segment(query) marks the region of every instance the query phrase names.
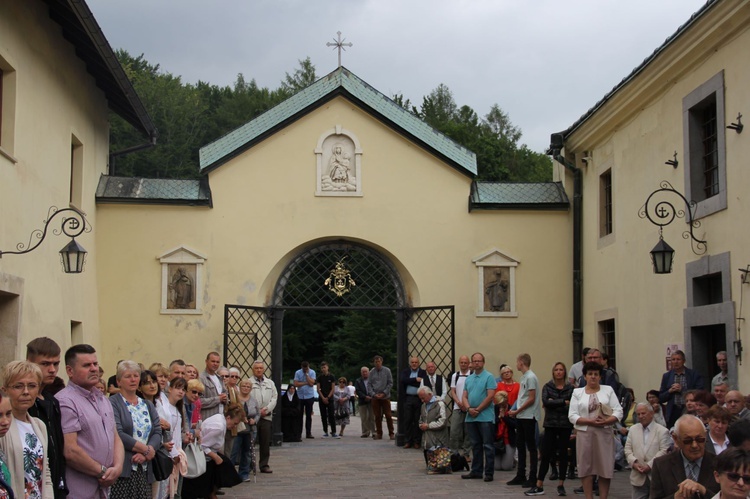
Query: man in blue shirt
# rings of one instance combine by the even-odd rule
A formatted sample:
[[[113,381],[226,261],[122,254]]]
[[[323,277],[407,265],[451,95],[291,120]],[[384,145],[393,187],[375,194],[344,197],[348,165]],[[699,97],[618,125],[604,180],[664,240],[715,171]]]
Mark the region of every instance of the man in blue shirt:
[[[305,419],[306,438],[311,439],[315,437],[311,434],[312,421],[312,415],[315,397],[315,392],[316,374],[314,370],[309,367],[309,361],[303,361],[301,364],[301,369],[297,370],[294,377],[294,386],[296,387],[298,396],[304,409]]]
[[[494,471],[494,411],[493,400],[497,385],[493,376],[484,369],[485,358],[480,352],[472,354],[471,361],[474,372],[466,378],[463,394],[463,405],[468,408],[465,420],[465,427],[472,443],[472,456],[471,471],[467,474],[462,475],[462,479],[484,478],[485,483],[493,481]]]

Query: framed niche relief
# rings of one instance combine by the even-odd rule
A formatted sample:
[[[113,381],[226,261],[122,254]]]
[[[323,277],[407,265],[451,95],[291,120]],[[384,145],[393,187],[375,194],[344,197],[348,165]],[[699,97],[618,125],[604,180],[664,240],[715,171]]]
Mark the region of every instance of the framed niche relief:
[[[477,268],[478,276],[478,304],[476,316],[481,317],[517,317],[515,294],[515,271],[520,262],[502,253],[496,248],[479,256],[473,260]]]
[[[316,196],[330,196],[357,197],[362,196],[361,165],[362,150],[357,137],[351,131],[344,129],[341,125],[337,125],[321,134],[314,152],[316,156]]]
[[[204,263],[206,259],[203,255],[182,246],[169,251],[158,258],[161,264],[161,314],[202,314],[202,295]]]

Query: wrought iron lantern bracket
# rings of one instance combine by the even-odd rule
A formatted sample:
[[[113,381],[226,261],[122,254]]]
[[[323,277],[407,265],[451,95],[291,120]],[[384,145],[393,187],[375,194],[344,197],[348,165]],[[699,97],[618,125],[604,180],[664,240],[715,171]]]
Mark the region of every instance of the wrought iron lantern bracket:
[[[691,248],[695,255],[704,255],[707,250],[707,241],[696,237],[693,231],[701,226],[701,222],[694,219],[694,211],[697,205],[696,201],[689,201],[667,181],[663,180],[659,184],[660,188],[651,193],[642,207],[638,210],[638,217],[647,219],[653,224],[659,227],[659,235],[662,240],[662,228],[670,224],[677,218],[685,218],[689,228],[683,232],[682,238],[691,240]],[[659,194],[673,194],[683,201],[685,208],[678,208],[668,200],[660,198]]]
[[[91,232],[92,228],[86,219],[85,214],[76,208],[71,207],[59,209],[55,206],[51,206],[48,211],[47,217],[42,221],[43,227],[32,231],[29,237],[28,243],[20,242],[16,245],[16,251],[6,251],[0,250],[0,259],[5,255],[13,254],[18,255],[29,253],[39,247],[46,237],[50,226],[54,219],[61,215],[60,228],[54,228],[50,231],[57,236],[64,234],[73,240],[63,249],[63,253],[73,243],[76,247],[76,251],[85,254],[85,250],[75,242],[75,238],[86,232],[87,233]],[[73,273],[81,272],[80,270],[72,271],[66,268],[66,272]]]

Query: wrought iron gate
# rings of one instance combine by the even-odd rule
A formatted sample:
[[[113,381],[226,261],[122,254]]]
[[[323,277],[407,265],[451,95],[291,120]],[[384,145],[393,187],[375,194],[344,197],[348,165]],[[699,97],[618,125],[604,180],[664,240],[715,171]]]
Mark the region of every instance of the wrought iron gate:
[[[223,357],[227,366],[236,366],[242,371],[244,377],[252,375],[251,365],[254,360],[261,360],[265,363],[269,373],[273,372],[272,343],[272,311],[268,308],[233,305],[225,305],[224,338]]]

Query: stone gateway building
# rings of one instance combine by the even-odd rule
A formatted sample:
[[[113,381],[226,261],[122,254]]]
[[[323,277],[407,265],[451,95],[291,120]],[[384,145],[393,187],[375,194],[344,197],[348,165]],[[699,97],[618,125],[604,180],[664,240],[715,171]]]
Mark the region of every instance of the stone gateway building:
[[[742,166],[750,147],[738,124],[749,96],[750,1],[712,0],[567,131],[551,134],[556,176],[547,183],[495,183],[476,181],[476,157],[415,117],[346,68],[340,67],[284,102],[200,150],[202,178],[195,180],[123,178],[108,175],[108,109],[124,115],[150,140],[156,140],[154,127],[85,4],[77,0],[7,2],[0,5],[2,124],[0,142],[0,203],[5,222],[0,229],[0,249],[7,252],[41,224],[50,206],[79,208],[94,229],[76,240],[89,251],[85,272],[70,276],[59,271],[58,248],[69,240],[50,235],[35,252],[0,258],[0,336],[4,361],[22,356],[25,344],[35,336],[49,335],[65,348],[80,341],[94,344],[106,369],[122,358],[167,362],[178,356],[198,365],[207,351],[218,350],[249,373],[248,359],[263,358],[278,383],[285,310],[296,308],[373,308],[391,310],[397,315],[399,364],[411,353],[436,360],[440,372],[448,374],[460,354],[484,351],[490,371],[528,351],[540,376],[559,359],[570,365],[583,345],[601,347],[640,401],[648,389],[657,388],[668,348],[684,348],[690,365],[709,375],[716,371],[711,356],[720,349],[729,351],[729,376],[748,392],[746,367],[741,364],[744,322],[739,315],[747,295],[748,241],[744,228],[744,195],[750,179]],[[639,216],[640,207],[663,180],[699,204],[691,211],[702,224],[695,234],[708,245],[702,255],[693,254],[682,221],[663,227],[662,237],[676,250],[672,274],[654,275],[648,254],[659,239],[658,228]]]

